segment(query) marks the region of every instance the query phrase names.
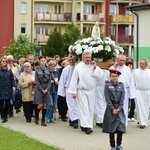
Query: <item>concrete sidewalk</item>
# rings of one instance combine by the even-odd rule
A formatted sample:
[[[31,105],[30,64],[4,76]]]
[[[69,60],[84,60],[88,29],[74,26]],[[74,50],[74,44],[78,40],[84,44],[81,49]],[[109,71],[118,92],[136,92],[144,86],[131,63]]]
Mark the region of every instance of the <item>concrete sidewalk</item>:
[[[28,136],[43,142],[49,145],[57,147],[61,149],[62,150],[110,150],[108,134],[103,134],[101,128],[100,128],[94,125],[93,133],[89,135],[87,135],[78,128],[79,129],[74,129],[71,127],[69,127],[68,122],[63,122],[59,119],[56,120],[56,123],[51,123],[46,127],[40,126],[42,125],[36,125],[33,120],[32,123],[26,123],[25,119],[22,112],[18,114],[15,114],[14,118],[9,118],[8,122],[4,124],[0,123],[3,127],[10,128],[10,129],[24,133]],[[138,127],[136,122],[129,122],[127,129],[127,133],[123,135],[123,140],[122,145],[124,149],[125,150],[150,150],[150,122],[149,120],[149,125],[146,129],[141,129]]]

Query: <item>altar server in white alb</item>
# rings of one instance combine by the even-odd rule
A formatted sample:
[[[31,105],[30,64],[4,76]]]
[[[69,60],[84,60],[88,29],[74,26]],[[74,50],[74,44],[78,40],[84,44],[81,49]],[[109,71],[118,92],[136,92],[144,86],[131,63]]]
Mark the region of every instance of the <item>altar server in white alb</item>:
[[[140,61],[140,67],[137,69],[133,71],[133,76],[136,92],[136,98],[135,98],[137,113],[137,120],[139,123],[141,129],[145,128],[145,126],[147,126],[149,114],[150,98],[150,69],[148,69],[148,60],[147,62],[146,58],[141,58]]]
[[[104,115],[106,107],[106,102],[104,94],[104,87],[106,83],[107,81],[108,83],[110,73],[109,72],[109,71],[104,69],[104,71],[103,69],[104,74],[101,79],[97,82],[96,93],[96,101],[95,105],[96,115],[96,125],[102,128],[103,120]]]
[[[128,108],[129,98],[131,99],[135,98],[135,89],[133,79],[131,75],[131,71],[125,64],[126,60],[126,56],[122,54],[120,55],[119,55],[117,59],[117,63],[113,66],[112,65],[111,69],[114,68],[120,72],[121,72],[121,76],[120,74],[118,82],[122,82],[124,84],[125,92],[124,106],[124,110],[126,118],[126,127],[128,123]]]
[[[92,57],[91,53],[87,50],[85,50],[82,55],[82,62],[76,65],[72,76],[68,92],[71,93],[73,98],[76,99],[79,112],[80,123],[81,125],[81,130],[85,132],[87,134],[89,134],[93,132],[92,127],[93,129],[93,118],[94,114],[95,98],[95,91],[97,83],[98,80],[103,76],[103,72],[96,64],[96,62],[92,61],[91,58]]]
[[[58,95],[63,96],[61,97],[66,97],[67,107],[68,105],[69,114],[70,118],[69,125],[75,128],[75,130],[78,126],[78,122],[79,118],[77,106],[76,101],[72,96],[72,94],[68,93],[68,90],[69,86],[73,71],[75,66],[76,58],[74,56],[70,55],[68,58],[69,65],[63,69],[59,82],[58,91]]]

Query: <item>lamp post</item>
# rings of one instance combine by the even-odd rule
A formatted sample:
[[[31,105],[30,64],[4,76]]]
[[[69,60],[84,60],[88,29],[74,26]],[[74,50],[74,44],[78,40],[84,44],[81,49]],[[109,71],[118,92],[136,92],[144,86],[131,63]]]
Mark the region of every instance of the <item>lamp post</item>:
[[[116,0],[116,43],[118,46],[118,19],[119,11],[118,8],[119,10],[118,5],[118,0]]]

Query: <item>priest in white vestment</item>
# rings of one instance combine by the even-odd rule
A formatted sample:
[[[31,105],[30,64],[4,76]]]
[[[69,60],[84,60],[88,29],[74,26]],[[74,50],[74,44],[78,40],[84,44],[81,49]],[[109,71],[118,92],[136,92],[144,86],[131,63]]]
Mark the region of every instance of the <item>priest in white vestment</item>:
[[[94,114],[95,98],[95,91],[97,83],[98,80],[102,77],[103,73],[102,69],[99,68],[93,60],[93,63],[91,59],[92,57],[91,52],[85,50],[82,55],[82,62],[81,62],[75,66],[71,80],[68,92],[71,93],[73,98],[76,99],[79,112],[80,123],[81,125],[81,130],[85,132],[87,134],[89,134],[93,132],[92,127],[93,129],[93,118]]]
[[[141,129],[146,128],[144,127],[148,125],[149,110],[150,100],[150,69],[146,68],[148,67],[148,62],[145,58],[141,58],[140,61],[140,67],[137,69],[133,71],[133,75],[134,83],[136,91],[136,96],[135,100],[137,112],[137,120],[139,124]]]
[[[68,59],[69,65],[63,69],[59,82],[58,89],[58,95],[63,96],[61,97],[66,97],[67,107],[68,105],[69,114],[70,118],[69,125],[75,128],[75,130],[78,126],[79,115],[78,114],[78,110],[77,106],[76,101],[68,91],[69,86],[73,71],[75,66],[76,58],[74,56],[70,55]]]
[[[117,59],[117,63],[115,64],[111,67],[109,68],[114,68],[121,72],[121,76],[120,74],[118,82],[122,82],[124,84],[125,92],[124,107],[124,111],[126,118],[126,127],[128,123],[128,108],[129,98],[131,99],[135,98],[135,89],[133,79],[131,74],[131,70],[125,65],[126,57],[126,56],[122,54],[120,55],[119,55]]]

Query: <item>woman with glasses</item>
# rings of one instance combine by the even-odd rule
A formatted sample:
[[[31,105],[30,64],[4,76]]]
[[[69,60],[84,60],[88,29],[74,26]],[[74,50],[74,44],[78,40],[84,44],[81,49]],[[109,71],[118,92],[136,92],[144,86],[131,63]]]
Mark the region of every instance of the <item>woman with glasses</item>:
[[[0,61],[0,109],[2,121],[2,123],[6,123],[7,121],[8,110],[10,103],[10,99],[12,99],[13,90],[15,90],[15,84],[14,77],[11,69],[10,71],[7,66],[7,59],[4,57],[2,57]]]

